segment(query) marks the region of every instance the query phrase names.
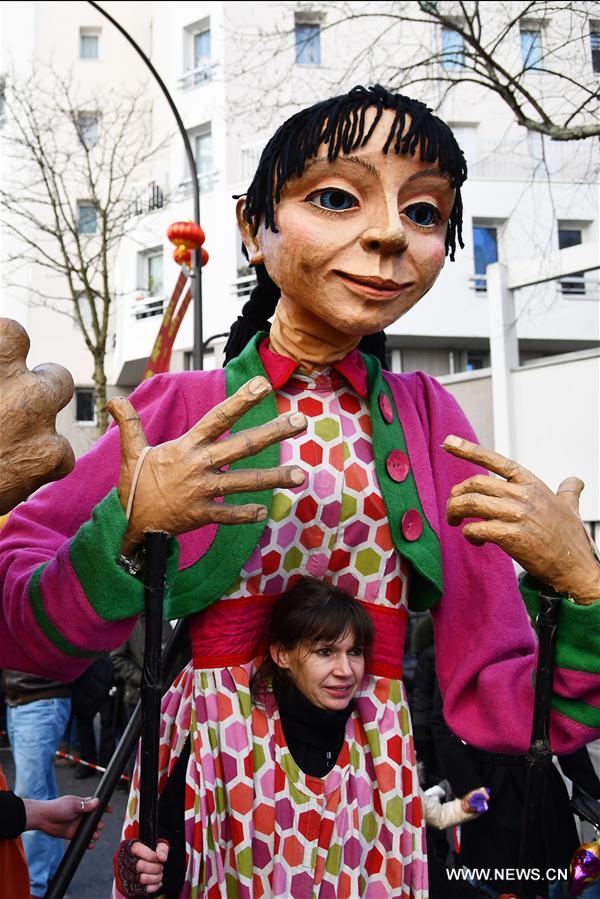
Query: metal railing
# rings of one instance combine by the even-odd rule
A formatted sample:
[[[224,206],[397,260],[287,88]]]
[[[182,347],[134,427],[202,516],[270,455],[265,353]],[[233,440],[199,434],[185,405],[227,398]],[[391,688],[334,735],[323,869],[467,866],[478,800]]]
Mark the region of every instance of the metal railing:
[[[167,299],[163,296],[152,295],[147,290],[136,295],[131,302],[131,315],[137,320],[151,317],[162,316]]]

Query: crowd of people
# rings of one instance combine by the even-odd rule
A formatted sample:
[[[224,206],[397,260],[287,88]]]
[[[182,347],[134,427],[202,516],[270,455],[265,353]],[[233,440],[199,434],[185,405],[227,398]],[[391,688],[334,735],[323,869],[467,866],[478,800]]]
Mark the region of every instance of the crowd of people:
[[[46,791],[54,790],[51,759],[74,713],[81,757],[93,766],[108,759],[118,718],[110,694],[113,668],[120,670],[129,711],[139,688],[145,531],[167,532],[166,618],[188,618],[192,655],[162,699],[159,751],[158,845],[145,847],[139,840],[140,767],[133,768],[122,842],[115,858],[114,898],[161,892],[170,897],[317,899],[436,899],[460,888],[464,896],[508,896],[512,884],[493,880],[451,885],[443,869],[457,860],[432,831],[461,825],[460,865],[485,851],[512,864],[533,706],[536,641],[533,627],[542,583],[564,596],[557,643],[551,745],[580,789],[598,796],[598,783],[583,747],[600,735],[597,642],[600,589],[600,565],[576,509],[582,483],[570,477],[554,492],[517,463],[480,446],[456,402],[424,373],[387,372],[384,329],[421,300],[460,245],[466,161],[450,129],[421,103],[377,86],[353,90],[303,110],[283,124],[266,146],[251,184],[237,204],[238,226],[258,284],[230,332],[225,370],[154,376],[126,399],[108,404],[117,424],[78,462],[73,473],[12,510],[0,540],[0,663],[7,672],[8,728],[17,763],[17,794],[24,792],[32,734],[40,734],[38,769]],[[410,613],[428,611],[432,614],[436,661],[421,653],[412,692],[415,732],[402,667]],[[561,832],[543,825],[545,861],[559,867],[576,841],[562,783],[555,778],[545,797],[561,817]],[[31,895],[43,895],[36,863],[50,876],[61,848],[56,842],[31,854]],[[40,847],[51,831],[47,814],[34,837]],[[542,882],[538,895],[558,899],[556,885]],[[512,560],[526,571],[519,591]],[[93,717],[101,718],[100,746],[94,736]],[[76,820],[89,809],[82,798]]]

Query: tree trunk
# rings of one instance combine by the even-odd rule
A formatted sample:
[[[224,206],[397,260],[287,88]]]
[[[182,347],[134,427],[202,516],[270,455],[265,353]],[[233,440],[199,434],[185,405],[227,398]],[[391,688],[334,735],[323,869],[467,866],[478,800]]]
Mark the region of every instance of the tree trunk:
[[[95,396],[96,418],[99,436],[103,435],[107,429],[108,425],[108,414],[106,410],[107,397],[106,388],[106,376],[104,368],[104,357],[101,355],[95,358],[94,372],[93,377],[95,392]]]

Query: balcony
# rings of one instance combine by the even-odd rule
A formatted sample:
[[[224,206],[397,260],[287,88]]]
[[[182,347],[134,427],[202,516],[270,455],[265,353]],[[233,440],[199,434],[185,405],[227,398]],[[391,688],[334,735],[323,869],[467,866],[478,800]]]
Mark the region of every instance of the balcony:
[[[214,63],[203,63],[203,64],[186,72],[178,79],[177,84],[178,88],[182,90],[187,90],[207,83],[211,81],[213,75]]]
[[[231,285],[231,295],[233,299],[244,302],[248,299],[253,288],[256,284],[256,276],[253,274],[238,277]]]
[[[130,307],[132,316],[135,320],[139,320],[153,317],[162,316],[167,302],[165,296],[159,296],[151,295],[147,290],[136,295],[131,302]]]
[[[133,217],[143,215],[163,208],[167,201],[162,188],[156,181],[151,181],[146,183],[135,185],[133,188],[130,201],[129,217]]]

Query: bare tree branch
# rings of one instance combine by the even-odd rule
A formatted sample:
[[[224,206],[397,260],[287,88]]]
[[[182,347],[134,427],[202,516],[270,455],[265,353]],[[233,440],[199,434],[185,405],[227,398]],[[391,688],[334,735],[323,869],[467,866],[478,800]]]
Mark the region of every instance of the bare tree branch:
[[[9,80],[6,89],[6,119],[3,131],[9,170],[0,194],[5,210],[5,226],[12,248],[6,261],[13,273],[8,282],[25,288],[32,305],[46,305],[75,321],[92,359],[98,425],[101,434],[107,427],[105,361],[114,291],[112,275],[113,259],[130,217],[129,196],[133,181],[139,179],[145,165],[150,164],[166,142],[156,147],[151,138],[150,111],[141,91],[121,96],[83,96],[70,78],[47,68],[21,80]],[[37,266],[60,277],[65,296],[43,296],[37,288],[31,287],[22,263]],[[96,226],[93,233],[82,232],[79,203],[87,203],[94,211]],[[97,134],[86,131],[80,118],[82,113],[96,117]]]

